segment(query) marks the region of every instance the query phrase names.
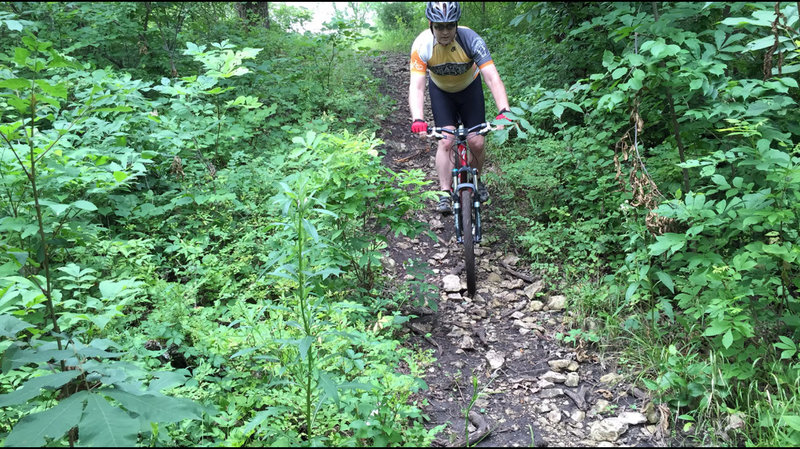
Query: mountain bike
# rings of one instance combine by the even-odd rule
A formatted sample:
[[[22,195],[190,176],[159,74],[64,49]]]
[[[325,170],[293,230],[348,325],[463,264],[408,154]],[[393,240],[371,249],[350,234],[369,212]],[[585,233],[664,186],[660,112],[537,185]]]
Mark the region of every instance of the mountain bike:
[[[485,135],[496,128],[485,122],[465,130],[464,125],[460,123],[455,130],[439,127],[435,127],[428,131],[428,135],[439,140],[447,138],[446,133],[454,136],[454,167],[452,171],[453,187],[452,192],[453,212],[457,242],[464,245],[465,268],[467,280],[467,290],[469,296],[474,296],[476,289],[476,275],[474,251],[474,244],[481,241],[482,234],[480,208],[480,201],[477,189],[479,178],[478,170],[470,166],[469,159],[470,152],[467,137],[471,134]]]

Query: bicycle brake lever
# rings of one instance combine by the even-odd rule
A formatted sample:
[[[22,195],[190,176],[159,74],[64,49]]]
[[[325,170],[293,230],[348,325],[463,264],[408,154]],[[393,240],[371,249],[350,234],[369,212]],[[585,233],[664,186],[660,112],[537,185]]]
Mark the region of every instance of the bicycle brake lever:
[[[479,134],[483,136],[487,135],[489,132],[497,129],[497,127],[493,127],[490,123],[487,123],[485,127],[478,131],[478,135]]]

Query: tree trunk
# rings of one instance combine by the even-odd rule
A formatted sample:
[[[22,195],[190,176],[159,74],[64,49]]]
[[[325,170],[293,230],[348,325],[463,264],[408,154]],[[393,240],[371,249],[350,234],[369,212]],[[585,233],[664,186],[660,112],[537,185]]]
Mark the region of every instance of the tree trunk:
[[[239,16],[245,23],[248,28],[252,26],[262,26],[267,29],[270,29],[269,8],[269,2],[237,2],[235,8]]]

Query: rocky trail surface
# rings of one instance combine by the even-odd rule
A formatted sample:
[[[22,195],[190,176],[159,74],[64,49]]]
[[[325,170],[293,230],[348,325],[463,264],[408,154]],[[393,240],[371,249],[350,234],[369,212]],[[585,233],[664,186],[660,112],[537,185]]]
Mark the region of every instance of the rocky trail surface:
[[[503,208],[495,195],[484,208],[484,242],[476,248],[478,291],[473,298],[467,297],[461,247],[454,239],[452,216],[441,216],[430,207],[418,212],[417,219],[429,223],[437,239],[422,235],[418,239],[391,238],[383,266],[398,281],[412,278],[410,260],[425,262],[429,270],[424,281],[440,288],[437,295],[438,311],[419,311],[407,327],[413,333],[412,341],[424,348],[433,348],[436,361],[428,369],[425,380],[429,388],[418,395],[428,403],[423,410],[430,418],[429,427],[447,424],[434,444],[438,446],[463,446],[467,441],[478,446],[666,446],[671,422],[668,408],[654,405],[647,393],[630,385],[636,373],[617,372],[615,364],[580,346],[574,347],[554,339],[557,332],[566,332],[563,320],[567,298],[545,285],[535,273],[528,273],[512,251],[513,239],[503,235],[492,214]],[[408,76],[407,54],[384,53],[371,59],[373,74],[383,80],[382,92],[396,102],[396,107],[383,123],[379,137],[384,140],[385,163],[395,170],[421,168],[432,182],[436,179],[434,167],[435,145],[409,133],[410,115],[407,104]],[[489,153],[486,170],[493,170]],[[430,115],[430,106],[426,104],[426,114]],[[429,188],[437,189],[435,181]]]

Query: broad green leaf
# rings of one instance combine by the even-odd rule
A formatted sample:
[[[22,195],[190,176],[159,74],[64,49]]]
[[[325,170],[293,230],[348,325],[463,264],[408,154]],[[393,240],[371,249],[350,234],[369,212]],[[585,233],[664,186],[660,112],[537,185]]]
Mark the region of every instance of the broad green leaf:
[[[3,444],[8,447],[16,447],[20,446],[35,447],[45,446],[46,442],[45,438],[58,439],[64,435],[68,430],[77,425],[80,419],[89,393],[85,391],[80,391],[62,400],[55,406],[44,411],[25,416],[16,424]]]
[[[299,342],[298,347],[300,355],[302,360],[307,360],[308,352],[315,338],[314,336],[304,336]]]
[[[8,314],[2,314],[0,317],[0,337],[13,338],[21,331],[30,327],[34,327],[34,325]]]
[[[26,79],[20,79],[16,78],[14,79],[0,80],[0,88],[6,88],[14,90],[26,89],[31,86],[31,82]]]
[[[745,45],[745,49],[750,51],[754,51],[761,50],[773,46],[775,42],[775,37],[771,35],[765,37],[754,40]],[[781,43],[792,40],[788,36],[779,36],[779,42]]]
[[[572,102],[565,101],[558,103],[561,105],[571,109],[579,113],[583,113],[584,112],[580,107],[580,106]],[[530,125],[527,127],[530,128]]]
[[[160,371],[153,373],[156,378],[149,383],[148,387],[148,391],[157,392],[184,384],[189,376],[188,370],[182,369],[181,370],[169,371]]]
[[[9,30],[16,31],[22,31],[23,27],[22,23],[16,20],[6,19],[4,21]]]
[[[96,112],[128,112],[133,111],[133,108],[132,108],[128,106],[117,106],[113,107],[106,107],[94,109],[91,111]]]
[[[125,172],[119,171],[113,171],[113,176],[117,182],[121,182],[128,178],[129,174]]]
[[[111,406],[105,398],[95,393],[89,393],[85,410],[78,426],[79,432],[79,443],[84,446],[103,447],[130,447],[135,445],[137,441],[139,425],[138,420],[119,408]]]
[[[656,274],[659,279],[670,291],[670,292],[674,294],[674,283],[671,277],[666,272],[662,271],[657,271]]]
[[[785,348],[794,348],[796,347],[794,341],[785,336],[780,335],[779,338],[784,346],[780,346],[780,347]],[[780,345],[778,344],[780,343],[775,343],[776,346]]]
[[[760,20],[756,20],[748,18],[738,17],[730,17],[725,19],[720,23],[727,25],[739,26],[743,26],[749,24],[768,27],[771,26],[772,20],[766,20],[762,19]]]
[[[627,288],[625,298],[625,302],[629,302],[631,298],[636,291],[639,287],[641,285],[640,282],[635,282],[637,283],[633,283]]]
[[[768,254],[779,255],[786,255],[789,253],[788,249],[784,246],[780,244],[767,244],[762,247],[763,251]]]
[[[613,53],[608,50],[604,50],[602,61],[602,64],[604,67],[611,68],[612,64],[614,64],[614,60],[615,58]]]
[[[798,82],[794,78],[788,77],[784,77],[779,79],[780,82],[790,87],[797,88],[798,88]]]
[[[646,387],[647,388],[652,391],[656,391],[660,389],[657,383],[651,380],[642,377],[642,381]]]
[[[786,424],[792,428],[797,431],[800,431],[800,416],[796,415],[785,415],[781,416],[781,418],[784,422]]]
[[[644,57],[639,54],[633,53],[629,53],[631,54],[626,55],[626,57],[632,66],[635,67],[640,65],[644,63]]]
[[[649,50],[653,56],[653,57],[658,58],[665,49],[666,47],[665,43],[661,42],[655,42]]]
[[[101,293],[102,298],[108,300],[115,298],[117,296],[125,289],[128,282],[124,280],[122,281],[113,281],[105,280],[100,282],[99,288]]]
[[[126,409],[137,414],[142,421],[147,422],[172,423],[181,421],[187,419],[200,419],[202,411],[200,407],[192,400],[185,398],[177,398],[156,394],[135,395],[124,391],[113,389],[102,390],[102,394],[116,400]]]
[[[255,416],[243,429],[244,435],[249,435],[257,426],[263,422],[266,418],[274,416],[282,416],[287,413],[291,411],[288,407],[282,406],[271,406],[273,407],[268,407],[264,410],[258,412]]]
[[[61,83],[54,85],[52,85],[48,82],[44,80],[35,80],[36,84],[46,93],[49,95],[60,98],[67,98],[67,88],[65,83]]]
[[[19,47],[14,47],[14,60],[18,65],[23,66],[27,63],[28,57],[30,56],[30,52],[26,49]],[[28,84],[30,87],[30,82]]]
[[[60,215],[70,207],[70,205],[57,203],[46,200],[39,200],[40,205],[43,205],[48,207],[53,211],[56,216]]]
[[[319,371],[319,384],[326,396],[332,398],[337,405],[339,404],[339,398],[337,385],[335,383],[327,373],[323,371]]]
[[[82,374],[80,370],[70,370],[33,378],[25,382],[22,387],[8,394],[0,395],[0,407],[22,404],[39,395],[42,388],[49,389],[55,389],[60,387]]]
[[[74,202],[73,201],[72,206],[73,206],[80,209],[88,211],[96,211],[97,207],[92,203],[88,201],[84,200],[79,200]]]
[[[731,329],[727,329],[729,330],[723,335],[722,342],[723,346],[727,349],[732,345],[733,341],[733,337]]]
[[[728,183],[724,176],[723,176],[719,174],[715,174],[711,176],[711,181],[723,188],[728,189],[732,188],[731,187]]]
[[[672,233],[667,233],[656,237],[657,241],[649,246],[650,249],[649,254],[655,256],[662,254],[668,250],[675,252],[682,248],[686,242],[686,236],[682,234]]]
[[[564,107],[560,104],[556,104],[553,108],[552,112],[556,117],[561,118],[562,113],[563,115]]]
[[[58,361],[67,359],[74,356],[74,352],[69,350],[59,350],[54,347],[51,349],[35,349],[29,348],[21,349],[16,345],[8,348],[2,358],[2,366],[4,373],[11,369],[15,369],[28,364],[38,364],[46,362],[52,359]]]
[[[319,241],[319,236],[316,229],[312,223],[305,219],[303,219],[302,222],[304,228],[308,234],[313,240],[315,242]]]
[[[731,323],[719,320],[717,320],[712,322],[708,328],[704,331],[703,336],[715,336],[723,333],[730,330],[730,324]]]
[[[619,67],[612,72],[612,79],[616,80],[620,78],[628,72],[628,68],[626,67]]]

